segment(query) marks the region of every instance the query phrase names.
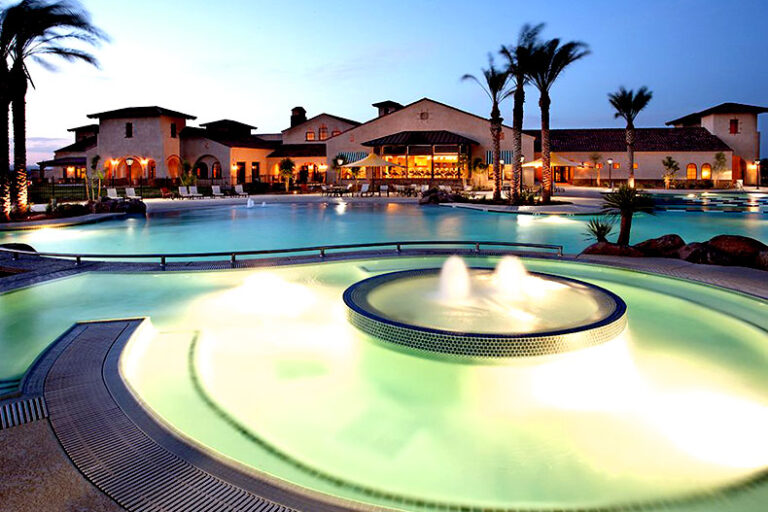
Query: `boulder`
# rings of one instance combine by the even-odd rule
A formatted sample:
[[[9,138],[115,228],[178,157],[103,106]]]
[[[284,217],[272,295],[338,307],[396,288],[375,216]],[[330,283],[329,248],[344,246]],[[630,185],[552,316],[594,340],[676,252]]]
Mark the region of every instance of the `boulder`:
[[[642,257],[644,254],[639,250],[631,246],[624,246],[608,242],[598,242],[586,248],[581,254],[608,255],[613,256]]]
[[[692,263],[703,264],[726,265],[735,265],[734,259],[728,254],[706,243],[701,243],[695,242],[686,245],[677,250],[677,254],[679,258]]]
[[[437,188],[431,188],[424,192],[419,200],[419,204],[434,204],[454,202],[461,200],[461,196],[444,191]]]
[[[668,234],[657,238],[647,240],[637,244],[634,247],[646,256],[657,257],[670,257],[674,258],[678,257],[677,251],[686,244],[680,236],[673,234]]]
[[[32,252],[36,252],[36,250],[31,246],[27,244],[23,243],[6,243],[4,244],[0,244],[0,248],[4,248],[6,249],[23,251]]]
[[[748,237],[736,235],[720,235],[708,240],[707,245],[719,251],[728,255],[734,262],[733,264],[743,266],[754,266],[759,253],[763,251],[768,251],[768,246],[757,240]]]
[[[758,253],[755,259],[755,268],[768,271],[768,251],[762,251]]]
[[[140,200],[130,199],[104,199],[94,205],[94,213],[118,213],[141,214],[146,214],[146,204]]]

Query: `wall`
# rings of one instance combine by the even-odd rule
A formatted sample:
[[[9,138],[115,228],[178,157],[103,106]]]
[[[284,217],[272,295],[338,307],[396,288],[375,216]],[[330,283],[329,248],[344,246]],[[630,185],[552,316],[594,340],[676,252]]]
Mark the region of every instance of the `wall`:
[[[472,159],[479,157],[485,161],[486,151],[492,148],[489,120],[427,99],[423,99],[403,109],[376,119],[328,140],[326,153],[329,166],[333,163],[331,161],[339,152],[371,152],[373,148],[362,146],[362,142],[403,131],[447,130],[477,141],[479,145],[472,145]],[[523,135],[523,154],[528,162],[533,159],[533,144],[534,138],[528,135]],[[512,150],[512,129],[504,126],[501,150]],[[333,181],[337,173],[329,168],[329,181]],[[422,114],[426,114],[427,119],[422,119]]]
[[[322,114],[299,125],[283,131],[283,138],[282,140],[284,144],[297,144],[322,142],[319,138],[319,129],[321,125],[325,125],[328,130],[328,139],[335,130],[343,132],[355,126],[354,124],[346,122],[326,114]],[[316,139],[312,141],[306,141],[306,131],[314,131]]]

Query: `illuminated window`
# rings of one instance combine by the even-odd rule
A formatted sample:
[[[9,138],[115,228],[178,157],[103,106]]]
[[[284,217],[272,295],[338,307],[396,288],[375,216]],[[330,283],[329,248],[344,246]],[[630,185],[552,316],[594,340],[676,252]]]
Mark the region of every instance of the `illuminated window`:
[[[327,139],[328,137],[328,131],[327,126],[323,125],[322,124],[319,128],[319,140],[323,141]]]
[[[616,169],[620,169],[620,163],[616,162],[613,164],[613,168],[614,170]]]
[[[697,178],[697,168],[696,164],[692,163],[689,163],[686,168],[686,178],[689,180],[696,180]]]
[[[222,170],[221,165],[219,162],[215,162],[212,166],[211,171],[211,178],[214,179],[221,179],[222,175]]]
[[[710,164],[706,163],[702,165],[701,170],[701,177],[703,180],[707,180],[712,179],[712,169]]]
[[[339,130],[333,130],[331,136],[333,137],[337,136],[341,134],[341,131]]]
[[[601,163],[597,163],[596,166],[597,169],[601,169],[603,168],[603,164]]]
[[[729,130],[730,134],[738,134],[739,132],[739,120],[737,119],[731,119],[729,123]]]
[[[634,162],[636,163],[633,163],[633,169],[636,169],[634,170],[638,169],[638,163]]]
[[[133,136],[133,123],[129,122],[128,122],[126,123],[125,124],[125,138],[132,138]]]
[[[305,140],[308,141],[312,141],[316,140],[314,131],[307,131],[305,136]]]

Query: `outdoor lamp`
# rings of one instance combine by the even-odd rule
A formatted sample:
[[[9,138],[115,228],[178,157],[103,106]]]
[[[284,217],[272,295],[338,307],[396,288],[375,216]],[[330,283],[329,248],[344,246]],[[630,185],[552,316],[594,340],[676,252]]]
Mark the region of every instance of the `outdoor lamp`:
[[[133,163],[134,163],[134,159],[130,157],[129,157],[127,158],[126,159],[126,163],[129,168],[132,167]]]
[[[336,161],[337,165],[340,167],[341,167],[343,163],[343,159],[342,158],[338,158]]]
[[[525,157],[523,154],[520,158],[520,162],[523,163],[525,161]]]

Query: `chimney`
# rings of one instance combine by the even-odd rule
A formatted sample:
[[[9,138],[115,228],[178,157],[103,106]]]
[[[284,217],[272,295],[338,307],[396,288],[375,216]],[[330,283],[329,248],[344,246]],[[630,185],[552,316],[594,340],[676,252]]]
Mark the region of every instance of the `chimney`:
[[[290,126],[293,127],[297,126],[307,121],[306,110],[300,106],[292,108],[291,113]]]

